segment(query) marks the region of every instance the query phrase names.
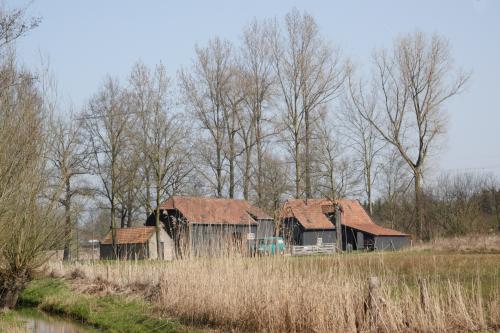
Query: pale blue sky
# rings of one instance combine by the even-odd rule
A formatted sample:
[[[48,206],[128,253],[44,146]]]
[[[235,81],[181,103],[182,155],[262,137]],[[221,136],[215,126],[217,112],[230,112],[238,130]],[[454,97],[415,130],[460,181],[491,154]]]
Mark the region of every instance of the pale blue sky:
[[[358,65],[367,66],[374,47],[387,47],[398,34],[421,30],[427,32],[437,32],[450,39],[456,64],[474,72],[467,90],[448,104],[450,124],[446,142],[438,163],[440,169],[459,169],[483,167],[500,175],[500,110],[498,101],[500,93],[500,1],[489,0],[407,1],[264,1],[172,1],[34,0],[29,9],[29,14],[43,17],[42,25],[19,43],[19,55],[28,66],[37,66],[41,54],[49,57],[61,93],[66,100],[71,99],[77,107],[81,107],[88,97],[95,92],[107,73],[124,78],[138,58],[151,65],[162,61],[173,75],[181,66],[190,64],[195,43],[202,44],[215,35],[237,41],[243,26],[253,18],[281,18],[294,6],[315,16],[324,36],[337,45]],[[27,0],[7,1],[7,8],[27,5]]]

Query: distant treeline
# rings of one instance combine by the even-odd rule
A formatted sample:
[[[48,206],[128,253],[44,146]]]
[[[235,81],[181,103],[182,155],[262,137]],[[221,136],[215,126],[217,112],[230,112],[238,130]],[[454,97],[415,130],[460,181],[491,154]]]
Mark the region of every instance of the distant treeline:
[[[432,237],[442,237],[463,235],[469,233],[500,233],[500,188],[497,178],[490,174],[476,173],[462,173],[460,174],[442,174],[434,183],[424,189],[424,197],[425,219]],[[404,230],[412,230],[412,221],[414,221],[414,202],[410,192],[402,192],[391,197],[381,197],[376,200],[374,206],[374,218],[388,226]]]

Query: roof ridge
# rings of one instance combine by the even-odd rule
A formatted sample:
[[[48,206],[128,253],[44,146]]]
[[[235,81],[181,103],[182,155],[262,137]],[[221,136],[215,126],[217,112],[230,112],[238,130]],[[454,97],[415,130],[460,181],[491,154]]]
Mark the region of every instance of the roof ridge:
[[[250,205],[250,203],[248,200],[236,198],[222,198],[210,196],[193,196],[185,195],[187,196],[181,195],[176,195],[170,197],[173,201],[175,198],[180,199],[191,199],[210,200],[222,200],[235,201],[248,202]]]

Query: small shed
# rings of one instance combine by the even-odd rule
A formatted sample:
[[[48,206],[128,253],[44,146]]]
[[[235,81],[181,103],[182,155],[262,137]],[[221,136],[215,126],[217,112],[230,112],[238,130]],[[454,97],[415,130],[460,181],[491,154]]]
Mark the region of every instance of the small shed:
[[[147,226],[143,227],[136,227],[116,229],[117,259],[136,259],[140,260],[149,259],[158,259],[155,226]],[[160,233],[160,257],[166,260],[173,260],[173,241],[162,227]],[[100,259],[115,259],[112,243],[112,234],[110,230],[100,244]]]
[[[274,235],[274,222],[272,218],[259,208],[252,205],[246,200],[199,197],[193,197],[173,196],[160,205],[161,220],[169,236],[174,240],[176,255],[180,257],[187,255],[217,255],[221,253],[242,250],[248,250],[251,242],[256,238]],[[155,217],[153,213],[146,221],[146,225],[154,225]]]
[[[319,243],[336,243],[336,235],[334,207],[332,201],[328,199],[293,199],[287,201],[283,207],[282,226],[281,235],[286,238],[291,245],[315,245]],[[396,250],[410,245],[410,235],[375,224],[358,201],[347,199],[338,200],[341,210],[342,243],[344,250],[348,246],[354,250],[361,249]]]

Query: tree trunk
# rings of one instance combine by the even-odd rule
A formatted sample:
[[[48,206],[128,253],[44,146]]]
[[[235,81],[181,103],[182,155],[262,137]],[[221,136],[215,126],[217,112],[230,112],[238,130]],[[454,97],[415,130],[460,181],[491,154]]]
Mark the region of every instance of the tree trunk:
[[[229,198],[234,198],[235,186],[235,154],[234,149],[235,151],[234,144],[234,137],[230,137],[230,147],[229,168]]]
[[[295,158],[295,197],[296,199],[300,198],[301,193],[300,180],[301,167],[300,158],[300,149],[299,142],[298,138],[296,138],[295,145],[295,152],[294,150]]]
[[[71,190],[70,181],[68,177],[65,182],[66,187],[65,200],[64,199],[65,217],[65,240],[63,254],[63,261],[67,261],[71,260],[70,248],[71,242],[71,234],[72,230],[71,219]]]
[[[306,199],[311,197],[311,173],[310,150],[310,134],[309,113],[309,109],[308,111],[306,108],[304,122],[305,120],[305,177],[305,195]]]
[[[263,181],[262,177],[263,159],[262,145],[261,136],[261,132],[260,125],[257,125],[256,132],[256,138],[257,160],[257,201],[258,207],[262,207],[264,194],[263,196]]]
[[[425,219],[423,205],[423,196],[421,184],[422,178],[421,171],[418,169],[414,170],[415,186],[415,212],[419,238],[420,237],[423,240],[429,240],[429,234],[427,229],[425,226]]]
[[[251,154],[251,150],[250,146],[247,145],[246,149],[245,158],[245,163],[243,181],[243,196],[245,200],[248,200],[249,198],[250,176],[250,172]]]
[[[216,171],[217,193],[217,197],[220,198],[222,197],[222,171],[221,152],[221,148],[219,147],[217,147],[216,156],[217,160],[216,163]]]
[[[157,187],[156,194],[156,204],[155,219],[156,237],[157,257],[158,261],[163,259],[161,248],[160,227],[161,227],[160,222],[160,191],[159,187]]]
[[[342,225],[341,223],[342,215],[340,207],[337,203],[335,206],[335,222],[337,247],[339,252],[343,251],[342,232]]]
[[[367,185],[366,183],[367,195],[368,205],[369,215],[372,216],[373,216],[373,211],[372,194],[372,190],[371,183],[372,185],[371,174],[369,167],[367,170],[366,177]]]
[[[116,230],[115,211],[115,206],[114,199],[112,199],[111,202],[111,208],[110,212],[111,216],[111,228],[112,242],[113,254],[115,260],[118,256],[117,246],[116,237]]]
[[[115,185],[116,177],[115,170],[116,158],[115,149],[112,145],[111,154],[112,158],[111,159],[111,182],[110,201],[111,209],[110,207],[111,221],[110,226],[111,228],[112,244],[114,260],[118,258],[118,251],[116,237],[116,225],[115,216],[116,212],[115,201]]]
[[[12,309],[16,306],[19,296],[21,292],[24,288],[15,287],[12,289],[1,290],[0,305],[0,307],[4,309]]]
[[[122,206],[120,210],[120,226],[121,228],[125,228],[125,224],[127,212],[125,208]]]
[[[127,213],[127,217],[126,227],[128,228],[132,227],[132,209],[133,199],[131,193],[131,191],[129,191],[127,195],[128,198],[127,203],[126,209]]]
[[[24,269],[20,271],[9,271],[4,277],[3,275],[2,287],[0,287],[0,309],[10,309],[14,308],[17,304],[18,299],[20,294],[24,289],[26,285],[29,281],[31,279],[29,273],[28,275]]]
[[[130,212],[131,212],[130,208],[127,208],[127,218],[126,227],[128,228],[132,227],[132,216]]]
[[[152,207],[151,206],[151,192],[150,172],[149,170],[146,170],[145,175],[146,185],[145,183],[146,191],[146,202],[145,206],[146,212],[146,220],[153,211]]]

